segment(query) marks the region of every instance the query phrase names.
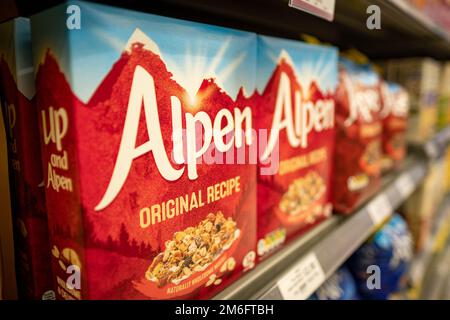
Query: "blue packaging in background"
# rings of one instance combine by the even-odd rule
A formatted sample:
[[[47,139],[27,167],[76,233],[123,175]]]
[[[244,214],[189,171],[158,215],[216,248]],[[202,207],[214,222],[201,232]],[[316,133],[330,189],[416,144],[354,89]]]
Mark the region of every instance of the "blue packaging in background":
[[[354,277],[360,294],[364,299],[389,299],[391,295],[396,293],[404,289],[406,275],[413,255],[411,234],[405,221],[400,215],[394,214],[392,218],[381,228],[362,246],[355,252],[348,262],[348,266]]]
[[[357,291],[357,287],[352,275],[347,267],[343,266],[336,271],[310,298],[310,300],[359,300],[360,298]]]

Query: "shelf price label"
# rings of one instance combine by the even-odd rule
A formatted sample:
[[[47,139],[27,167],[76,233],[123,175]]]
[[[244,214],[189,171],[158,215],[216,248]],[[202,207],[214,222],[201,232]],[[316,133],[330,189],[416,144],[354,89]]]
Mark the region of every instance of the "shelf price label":
[[[320,286],[326,279],[325,274],[315,254],[314,253],[310,253],[294,266],[295,267],[278,281],[278,287],[284,300],[304,300],[310,297]]]
[[[311,14],[322,18],[329,21],[333,21],[334,17],[335,5],[335,0],[289,0],[289,6],[306,12]]]
[[[431,141],[425,144],[425,151],[429,158],[434,159],[438,156],[439,152],[439,148],[437,144],[433,141]]]
[[[395,185],[396,188],[399,192],[401,196],[405,199],[412,193],[415,187],[415,184],[412,178],[408,173],[404,173],[396,180]]]
[[[392,207],[386,195],[382,194],[378,196],[369,204],[367,209],[370,217],[374,225],[378,225],[384,221],[391,213],[392,211]]]
[[[444,132],[443,137],[444,135],[443,141],[444,139],[443,143],[445,144],[449,142],[450,140],[450,127],[446,127],[444,130]]]

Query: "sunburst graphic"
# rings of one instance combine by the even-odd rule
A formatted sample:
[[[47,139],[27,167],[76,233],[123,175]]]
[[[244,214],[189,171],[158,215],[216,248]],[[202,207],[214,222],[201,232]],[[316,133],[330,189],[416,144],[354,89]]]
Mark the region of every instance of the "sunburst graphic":
[[[132,44],[138,42],[143,44],[145,49],[153,52],[159,55],[166,65],[168,70],[172,73],[174,80],[185,89],[190,103],[191,108],[200,107],[196,105],[196,97],[203,80],[208,79],[213,79],[217,85],[231,97],[237,93],[236,84],[231,82],[236,74],[236,70],[240,67],[247,57],[247,52],[243,52],[238,54],[227,54],[229,50],[235,50],[234,46],[235,36],[226,37],[218,49],[209,43],[207,38],[201,41],[196,41],[185,47],[184,51],[165,53],[159,47],[157,43],[142,30],[136,27],[125,43],[101,28],[91,28],[91,32],[104,44],[119,52],[127,51],[130,52]],[[90,8],[97,17],[102,20],[109,21],[114,16],[106,13],[98,12]]]
[[[231,36],[222,44],[215,54],[212,59],[208,53],[206,47],[197,47],[193,50],[191,47],[187,47],[182,59],[176,61],[171,58],[162,57],[173,75],[173,79],[179,83],[186,91],[192,108],[196,105],[196,95],[204,79],[208,79],[212,78],[219,87],[223,89],[226,83],[245,58],[246,53],[242,53],[230,61],[226,66],[220,67],[223,62],[225,54],[231,42]]]

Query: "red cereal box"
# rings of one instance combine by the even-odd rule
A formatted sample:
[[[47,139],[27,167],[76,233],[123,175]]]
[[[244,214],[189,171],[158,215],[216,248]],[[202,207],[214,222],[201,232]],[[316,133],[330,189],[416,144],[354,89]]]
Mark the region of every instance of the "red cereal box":
[[[278,248],[288,239],[307,229],[330,215],[332,211],[331,198],[331,177],[334,147],[334,95],[337,82],[337,50],[331,47],[315,46],[296,41],[259,36],[258,45],[257,109],[255,121],[259,134],[258,203],[258,235],[257,252],[259,256],[264,257]]]
[[[380,83],[379,76],[367,65],[359,65],[343,58],[340,60],[339,84],[336,95],[336,144],[334,178],[334,208],[338,213],[348,214],[376,191],[380,182],[381,173],[382,123],[380,115],[381,110]]]
[[[11,207],[13,216],[16,268],[19,297],[29,299],[51,299],[55,297],[50,267],[49,239],[44,189],[42,185],[43,178],[38,129],[38,119],[34,96],[34,84],[31,51],[31,37],[29,20],[24,18],[18,18],[0,25],[0,103],[4,117],[8,144],[9,170],[11,197]]]
[[[383,123],[382,152],[383,151],[381,166],[382,170],[386,171],[400,167],[405,156],[407,147],[406,142],[407,124],[409,108],[409,96],[405,89],[396,83],[388,82],[383,82],[381,89],[382,104],[383,106],[380,115],[382,119]]]
[[[0,300],[17,300],[17,288],[14,255],[14,247],[12,222],[10,190],[7,149],[8,147],[6,136],[5,124],[3,116],[3,111],[0,107],[0,175],[3,179],[0,179],[0,260]]]
[[[243,273],[254,266],[256,234],[256,163],[237,164],[238,153],[252,145],[252,108],[247,104],[248,96],[254,89],[256,38],[254,34],[173,19],[84,2],[67,2],[32,17],[33,47],[43,146],[44,171],[52,246],[53,268],[58,286],[58,297],[66,299],[178,299],[209,298],[234,281]],[[62,31],[59,26],[61,17],[65,17],[68,6],[82,13],[80,25],[75,22]]]

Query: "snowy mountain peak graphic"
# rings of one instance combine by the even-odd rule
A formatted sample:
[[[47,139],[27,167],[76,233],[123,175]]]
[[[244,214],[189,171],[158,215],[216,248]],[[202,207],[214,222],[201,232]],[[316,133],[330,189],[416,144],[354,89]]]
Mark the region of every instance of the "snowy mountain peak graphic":
[[[293,67],[294,65],[294,63],[291,57],[287,51],[283,49],[280,52],[278,59],[278,64],[279,64],[283,61]]]
[[[146,35],[141,29],[137,28],[136,28],[132,35],[130,37],[125,47],[127,52],[131,54],[133,46],[137,43],[139,43],[143,44],[143,48],[156,54],[161,56],[160,50],[157,44]]]

